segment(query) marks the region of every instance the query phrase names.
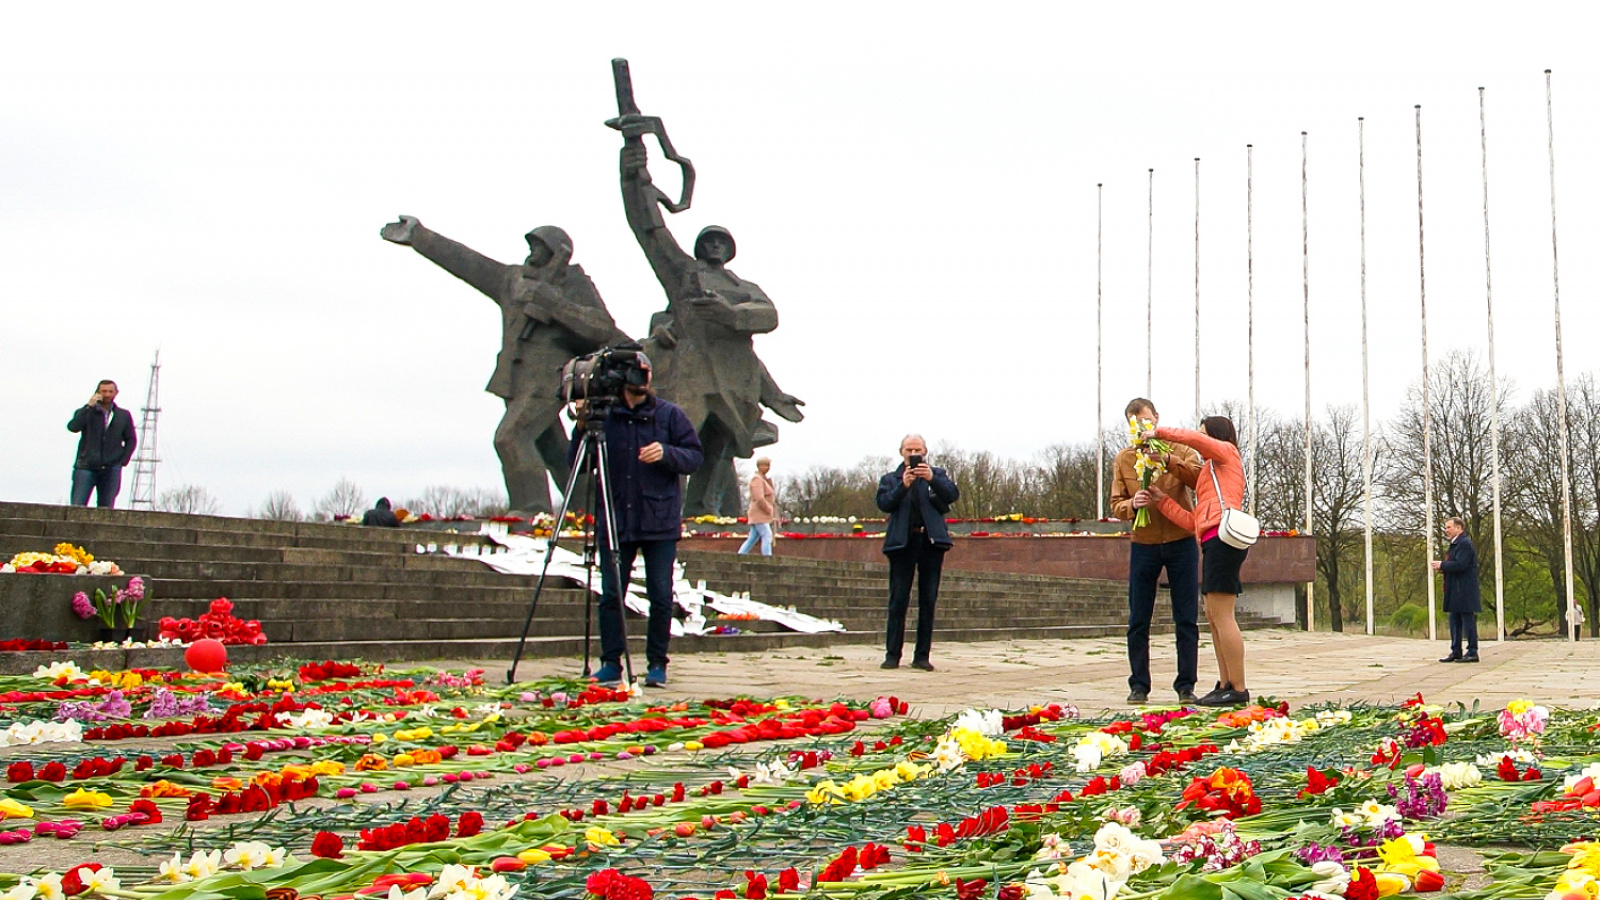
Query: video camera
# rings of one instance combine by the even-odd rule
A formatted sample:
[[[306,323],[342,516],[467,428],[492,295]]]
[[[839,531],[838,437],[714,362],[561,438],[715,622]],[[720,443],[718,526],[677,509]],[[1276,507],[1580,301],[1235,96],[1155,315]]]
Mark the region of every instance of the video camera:
[[[645,387],[649,382],[650,360],[637,342],[628,342],[569,360],[560,370],[559,398],[564,404],[581,400],[587,402],[591,408],[602,407],[621,400],[624,386]]]

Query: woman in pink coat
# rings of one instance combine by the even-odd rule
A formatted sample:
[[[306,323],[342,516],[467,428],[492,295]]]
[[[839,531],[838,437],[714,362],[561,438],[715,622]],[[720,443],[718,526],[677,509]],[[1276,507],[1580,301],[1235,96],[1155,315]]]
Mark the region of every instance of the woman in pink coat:
[[[1245,675],[1243,639],[1235,619],[1235,605],[1242,588],[1239,571],[1249,551],[1228,546],[1217,535],[1224,508],[1241,509],[1245,482],[1235,427],[1227,416],[1205,417],[1199,431],[1159,426],[1154,433],[1155,438],[1195,448],[1207,463],[1196,479],[1196,502],[1192,513],[1152,485],[1149,494],[1170,521],[1193,532],[1201,542],[1203,603],[1220,671],[1217,687],[1197,702],[1207,706],[1230,706],[1248,703],[1250,698]]]
[[[749,485],[749,503],[746,516],[750,529],[747,539],[738,551],[741,555],[749,553],[759,542],[762,555],[771,556],[773,543],[772,524],[775,518],[775,487],[767,474],[771,467],[770,459],[763,457],[756,460],[757,473],[751,478]]]

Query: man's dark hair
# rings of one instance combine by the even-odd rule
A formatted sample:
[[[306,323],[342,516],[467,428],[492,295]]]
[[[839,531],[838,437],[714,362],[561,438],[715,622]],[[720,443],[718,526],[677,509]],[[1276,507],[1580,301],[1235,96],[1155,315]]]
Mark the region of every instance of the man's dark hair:
[[[1236,429],[1230,418],[1226,416],[1210,416],[1202,419],[1202,425],[1206,433],[1212,437],[1238,446]]]
[[[1125,418],[1134,418],[1141,411],[1147,409],[1154,413],[1158,412],[1152,401],[1145,398],[1136,398],[1129,402],[1125,409]]]
[[[114,387],[118,386],[115,381],[108,379],[103,379],[97,383],[97,390],[101,387],[107,384],[111,384]]]

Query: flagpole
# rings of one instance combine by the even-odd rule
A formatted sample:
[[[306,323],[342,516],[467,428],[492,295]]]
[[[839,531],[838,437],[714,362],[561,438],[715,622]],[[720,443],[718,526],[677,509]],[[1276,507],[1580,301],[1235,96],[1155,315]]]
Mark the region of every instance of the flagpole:
[[[1248,490],[1251,514],[1255,516],[1257,509],[1256,491],[1257,477],[1258,435],[1254,383],[1253,266],[1253,145],[1247,144],[1247,337],[1248,359],[1249,453]]]
[[[1423,540],[1425,561],[1433,560],[1434,517],[1431,442],[1431,404],[1428,364],[1425,271],[1425,260],[1421,112],[1421,105],[1415,105],[1417,161],[1419,243],[1419,292],[1421,319],[1423,467],[1425,519]],[[1430,565],[1427,569],[1427,591],[1430,640],[1437,640],[1435,579]]]
[[[1481,85],[1478,90],[1480,105],[1480,142],[1482,165],[1483,207],[1485,239],[1485,272],[1491,417],[1491,470],[1495,573],[1495,597],[1497,624],[1496,643],[1505,641],[1504,594],[1504,573],[1501,500],[1499,390],[1496,366],[1494,312],[1492,296],[1489,201],[1487,161],[1485,90]]]
[[[1554,318],[1556,343],[1557,387],[1562,484],[1562,503],[1566,606],[1570,640],[1576,642],[1579,637],[1579,627],[1574,621],[1576,608],[1574,580],[1569,432],[1570,428],[1564,373],[1564,363],[1559,291],[1559,272],[1556,233],[1555,159],[1553,141],[1553,105],[1550,69],[1545,72],[1547,95],[1548,146],[1551,199]]]
[[[1373,460],[1371,448],[1368,325],[1366,274],[1365,193],[1364,170],[1364,117],[1358,117],[1358,172],[1360,207],[1360,279],[1362,340],[1362,395],[1363,429],[1362,437],[1364,538],[1365,552],[1365,592],[1366,634],[1374,634],[1373,518],[1372,503]]]
[[[1105,516],[1103,398],[1103,332],[1102,328],[1103,298],[1102,266],[1103,254],[1103,183],[1097,185],[1097,282],[1096,325],[1097,355],[1097,385],[1095,431],[1097,490],[1097,520],[1103,520]]]
[[[1305,513],[1305,534],[1314,535],[1313,509],[1311,373],[1311,356],[1309,302],[1308,208],[1307,197],[1307,133],[1302,131],[1302,261],[1303,295],[1304,369],[1304,397]],[[1307,631],[1314,631],[1314,604],[1315,570],[1306,590]]]

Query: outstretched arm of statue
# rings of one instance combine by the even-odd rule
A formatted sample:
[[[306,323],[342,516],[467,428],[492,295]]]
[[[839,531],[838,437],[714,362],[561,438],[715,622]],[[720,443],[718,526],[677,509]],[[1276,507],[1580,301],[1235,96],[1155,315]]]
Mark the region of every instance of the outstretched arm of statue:
[[[552,322],[578,336],[584,342],[596,347],[612,346],[632,339],[620,330],[606,311],[586,307],[558,294],[550,296],[538,296],[537,300],[524,304],[524,313],[531,319],[542,322]]]
[[[626,218],[660,283],[670,291],[682,281],[681,269],[693,261],[679,245],[664,222],[658,201],[659,191],[654,185],[649,174],[647,149],[641,139],[627,141],[620,153],[621,187]]]
[[[734,331],[747,334],[758,334],[772,332],[778,325],[778,316],[775,306],[759,288],[748,282],[742,282],[740,291],[732,292],[721,291],[717,292],[708,291],[688,299],[701,315]]]
[[[416,218],[402,215],[399,221],[385,225],[380,233],[383,238],[392,242],[410,246],[420,254],[498,302],[506,271],[508,267],[465,246],[436,233],[425,227]]]
[[[798,408],[804,405],[804,401],[783,391],[776,383],[764,363],[758,360],[761,371],[760,403],[788,421],[797,423],[803,420],[805,414]]]

